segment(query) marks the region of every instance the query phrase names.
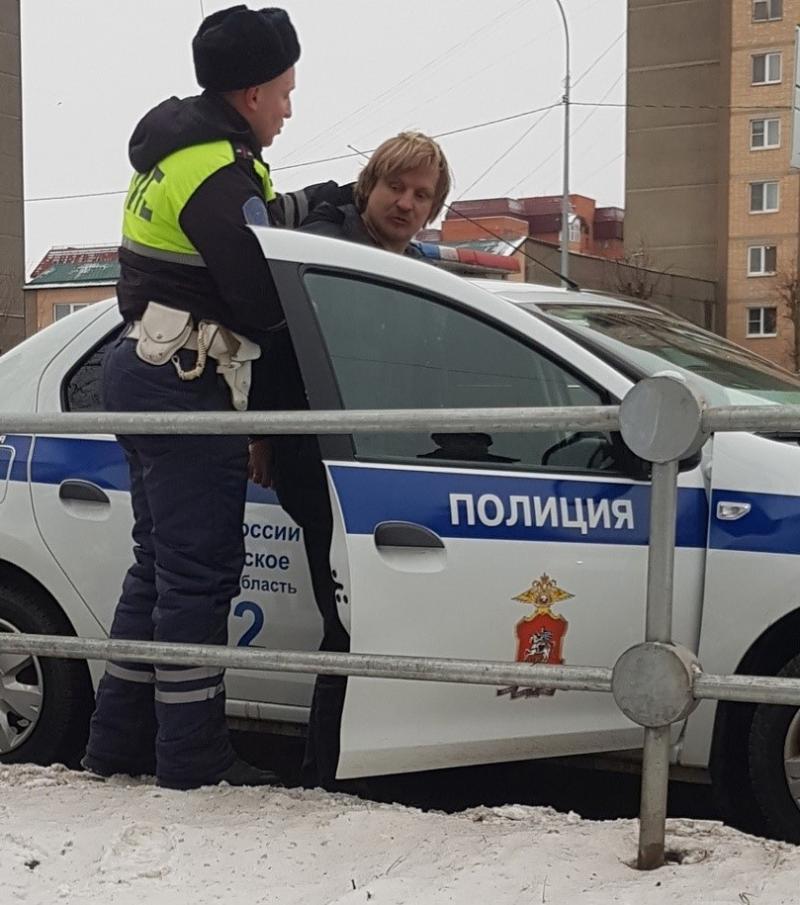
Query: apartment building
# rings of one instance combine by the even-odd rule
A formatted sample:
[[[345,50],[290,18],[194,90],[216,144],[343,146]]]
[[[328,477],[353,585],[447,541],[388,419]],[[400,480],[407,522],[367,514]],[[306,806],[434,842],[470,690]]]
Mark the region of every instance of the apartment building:
[[[718,286],[717,327],[730,338],[779,363],[794,368],[798,337],[783,295],[797,270],[800,229],[800,175],[791,167],[795,86],[795,49],[800,0],[629,0],[626,243],[645,244],[655,265],[671,272],[714,280]]]
[[[22,143],[20,54],[20,5],[14,0],[0,0],[0,352],[5,351],[25,337],[22,286],[24,279]]]

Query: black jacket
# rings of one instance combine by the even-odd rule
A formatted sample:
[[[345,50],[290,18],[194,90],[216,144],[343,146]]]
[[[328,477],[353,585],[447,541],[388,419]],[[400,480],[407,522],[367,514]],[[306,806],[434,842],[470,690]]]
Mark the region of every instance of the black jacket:
[[[120,247],[121,276],[117,288],[120,309],[126,322],[139,318],[150,300],[191,312],[195,319],[211,319],[264,344],[268,331],[284,318],[261,248],[246,223],[243,207],[254,195],[264,199],[264,187],[253,165],[254,158],[260,160],[261,150],[245,119],[219,96],[207,92],[198,97],[168,99],[147,113],[135,128],[129,146],[130,161],[137,172],[145,173],[174,151],[210,141],[230,140],[237,152],[234,162],[219,170],[201,184],[179,214],[179,225],[205,261],[206,267],[159,261]],[[351,190],[331,182],[310,186],[299,192],[280,196],[268,205],[269,223],[279,226],[297,227],[310,208],[325,200],[338,202],[350,198]]]
[[[366,228],[362,218],[354,204],[350,203],[336,205],[324,200],[312,210],[302,223],[302,231],[334,238],[338,238],[368,245],[380,246]],[[405,256],[420,258],[425,257],[417,246],[410,242],[404,252]]]

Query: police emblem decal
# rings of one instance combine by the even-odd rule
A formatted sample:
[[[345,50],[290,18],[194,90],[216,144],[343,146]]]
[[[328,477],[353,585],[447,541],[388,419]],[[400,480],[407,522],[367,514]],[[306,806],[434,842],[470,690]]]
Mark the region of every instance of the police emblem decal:
[[[555,580],[544,574],[532,583],[531,587],[511,599],[534,606],[534,610],[518,622],[515,629],[517,639],[516,662],[559,665],[563,664],[563,644],[568,628],[568,622],[562,615],[553,612],[552,607],[556,604],[571,599],[575,596],[559,587]],[[533,688],[514,686],[497,689],[497,696],[508,695],[512,700],[522,697],[552,696],[556,689]]]

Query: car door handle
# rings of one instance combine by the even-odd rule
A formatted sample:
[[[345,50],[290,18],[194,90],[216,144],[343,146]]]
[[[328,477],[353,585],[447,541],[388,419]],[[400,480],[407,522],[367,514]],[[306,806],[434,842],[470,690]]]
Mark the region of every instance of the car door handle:
[[[59,499],[63,501],[74,501],[105,504],[110,504],[110,499],[106,493],[96,485],[88,481],[77,479],[70,479],[61,483],[59,487]]]
[[[433,531],[423,526],[414,523],[398,521],[386,521],[377,525],[374,531],[374,539],[377,547],[390,547],[436,549],[444,549],[444,544],[441,538]]]
[[[748,514],[751,510],[751,504],[746,502],[732,501],[719,501],[717,504],[716,515],[719,520],[732,521],[738,520]]]

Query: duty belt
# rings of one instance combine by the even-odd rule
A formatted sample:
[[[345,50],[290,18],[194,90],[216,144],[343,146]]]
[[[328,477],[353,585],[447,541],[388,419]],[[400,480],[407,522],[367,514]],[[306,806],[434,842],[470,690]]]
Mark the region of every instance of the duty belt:
[[[257,344],[217,323],[202,320],[195,329],[191,314],[150,301],[141,319],[134,322],[125,337],[136,341],[136,351],[139,358],[150,365],[160,366],[171,360],[180,379],[186,381],[198,379],[204,372],[208,356],[217,362],[216,371],[223,376],[230,389],[233,407],[237,410],[246,410],[251,379],[251,362],[260,357],[261,349]],[[187,371],[183,368],[178,353],[182,349],[197,351],[196,365]]]

